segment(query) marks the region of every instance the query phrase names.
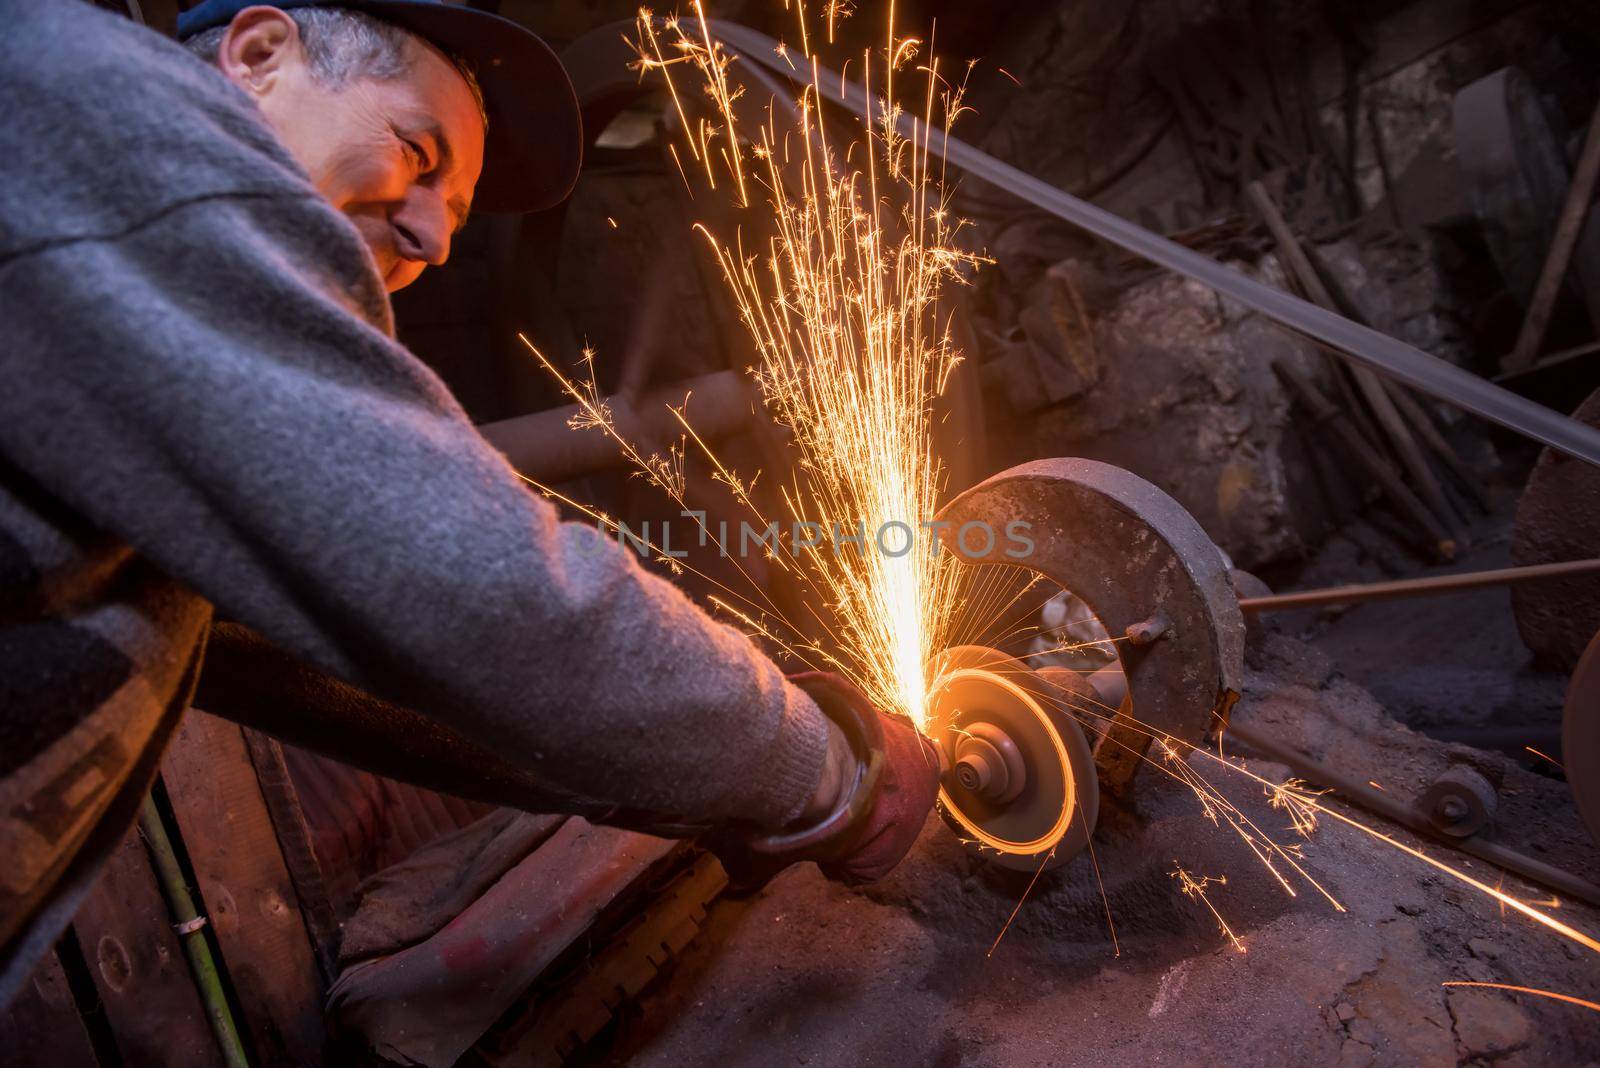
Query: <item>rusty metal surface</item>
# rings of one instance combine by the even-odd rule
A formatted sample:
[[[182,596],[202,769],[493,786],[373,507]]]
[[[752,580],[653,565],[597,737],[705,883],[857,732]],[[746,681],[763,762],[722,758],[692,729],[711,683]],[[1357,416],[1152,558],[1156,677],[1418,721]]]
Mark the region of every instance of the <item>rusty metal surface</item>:
[[[1580,660],[1569,685],[1562,721],[1562,759],[1578,810],[1594,841],[1600,846],[1600,632],[1597,632]]]
[[[726,887],[729,879],[714,855],[703,854],[651,899],[627,925],[572,969],[555,990],[509,1011],[507,1020],[476,1048],[487,1064],[509,1068],[556,1068],[575,1061],[585,1045],[625,1010],[679,956],[705,925],[709,908]]]
[[[1498,806],[1496,787],[1475,769],[1465,764],[1456,764],[1440,775],[1424,790],[1417,802],[1418,811],[1438,833],[1455,838],[1466,838],[1481,831],[1492,822]]]
[[[1194,745],[1222,724],[1241,684],[1244,625],[1225,558],[1186,511],[1157,487],[1129,472],[1092,460],[1064,458],[1035,461],[1002,472],[957,497],[938,516],[951,525],[940,532],[946,546],[971,561],[1026,566],[1082,598],[1118,642],[1136,723]],[[1003,536],[984,554],[962,552],[960,533],[964,523],[989,523],[998,533],[1014,522],[1031,524],[1032,553],[1025,559],[1007,558]],[[1114,791],[1125,785],[1137,759],[1119,763],[1106,783],[1105,740],[1097,750],[1103,784]],[[1142,733],[1136,743],[1140,756],[1150,737]],[[1129,634],[1151,638],[1136,644]]]
[[[1431,835],[1455,849],[1572,898],[1600,907],[1600,887],[1582,877],[1483,836],[1457,838],[1440,833],[1413,803],[1366,784],[1359,775],[1349,773],[1326,762],[1320,762],[1257,727],[1231,725],[1227,737],[1287,767],[1311,783],[1331,788],[1342,798],[1420,834]]]

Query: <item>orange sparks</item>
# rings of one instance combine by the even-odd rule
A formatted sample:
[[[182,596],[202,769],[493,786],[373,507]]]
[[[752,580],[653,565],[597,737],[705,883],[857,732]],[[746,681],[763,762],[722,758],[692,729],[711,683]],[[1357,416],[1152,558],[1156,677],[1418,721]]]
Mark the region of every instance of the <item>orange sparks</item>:
[[[1529,746],[1523,746],[1526,751],[1546,761],[1558,769],[1564,771],[1564,766],[1553,758],[1533,747]]]
[[[883,53],[865,52],[861,69],[876,104],[846,121],[825,115],[821,65],[812,51],[801,4],[801,60],[812,74],[794,101],[773,100],[755,117],[730,69],[742,59],[716,38],[699,2],[690,17],[662,22],[641,12],[636,47],[640,69],[661,74],[705,184],[715,190],[718,171],[731,178],[733,209],[746,210],[763,246],[749,249],[742,226],[722,231],[698,222],[758,353],[754,375],[773,418],[792,432],[797,469],[782,501],[795,524],[865,523],[872,530],[898,523],[907,544],[899,550],[848,555],[807,546],[802,567],[826,603],[807,610],[831,612],[846,674],[879,704],[923,722],[932,681],[924,677],[957,608],[960,563],[953,554],[938,552],[920,525],[936,514],[944,471],[932,448],[932,405],[960,356],[952,343],[939,292],[982,258],[957,246],[946,192],[930,161],[930,142],[949,128],[934,117],[959,113],[959,91],[948,88],[931,60],[909,134],[902,133],[895,72],[912,64],[922,43],[890,31]],[[833,23],[849,13],[848,4],[828,3],[821,10],[831,40]],[[701,83],[693,95],[676,84],[685,63]],[[707,103],[711,117],[690,121],[692,107]]]
[[[1213,885],[1226,885],[1226,877],[1202,876],[1196,879],[1175,861],[1175,870],[1170,873],[1173,878],[1179,880],[1181,892],[1192,900],[1199,900],[1211,912],[1222,932],[1230,941],[1239,953],[1247,952],[1244,943],[1234,932],[1207,896],[1206,887]]]
[[[1314,800],[1306,799],[1305,803],[1320,813],[1390,846],[1424,863],[1457,881],[1475,889],[1543,926],[1596,953],[1600,953],[1600,941],[1560,921],[1537,910],[1528,904],[1449,865]],[[1285,789],[1264,778],[1218,757],[1211,757],[1220,763],[1272,789]]]
[[[1600,1003],[1553,991],[1501,983],[1470,981],[1445,981],[1441,985],[1447,987],[1466,987],[1489,988],[1537,996],[1573,1004],[1600,1013]]]

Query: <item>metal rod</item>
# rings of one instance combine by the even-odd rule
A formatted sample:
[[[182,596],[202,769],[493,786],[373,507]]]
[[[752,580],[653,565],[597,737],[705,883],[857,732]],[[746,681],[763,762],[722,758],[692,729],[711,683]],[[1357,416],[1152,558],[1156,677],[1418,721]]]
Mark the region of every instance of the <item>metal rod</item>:
[[[1481,838],[1445,838],[1437,834],[1424,818],[1407,803],[1341,773],[1285,744],[1269,738],[1249,727],[1230,723],[1225,733],[1310,781],[1331,788],[1347,800],[1411,830],[1560,893],[1600,907],[1600,886],[1500,844]]]
[[[1292,592],[1239,600],[1240,610],[1247,614],[1288,610],[1326,605],[1420,596],[1546,580],[1576,575],[1600,573],[1600,558],[1472,572]]]
[[[1506,390],[1430,354],[1256,280],[1010,166],[957,139],[938,132],[930,137],[917,116],[907,113],[898,120],[902,135],[913,136],[937,157],[1111,243],[1156,264],[1190,277],[1278,322],[1341,350],[1353,360],[1425,393],[1589,463],[1600,466],[1600,431]],[[737,24],[711,20],[711,32],[747,59],[789,79],[809,80],[810,66],[801,73],[788,69],[773,38]],[[860,85],[842,81],[837,72],[815,68],[822,93],[877,123],[883,116],[882,103],[870,98]]]
[[[139,824],[149,849],[162,890],[190,965],[199,994],[207,1009],[207,1017],[225,1062],[231,1068],[248,1068],[249,1063],[224,993],[217,968],[203,930],[204,919],[195,906],[153,796],[147,793],[142,803]]]
[[[1597,102],[1575,172],[1567,193],[1554,235],[1512,352],[1503,365],[1505,372],[1515,372],[1531,366],[1543,341],[1554,306],[1585,220],[1600,172],[1600,102]]]

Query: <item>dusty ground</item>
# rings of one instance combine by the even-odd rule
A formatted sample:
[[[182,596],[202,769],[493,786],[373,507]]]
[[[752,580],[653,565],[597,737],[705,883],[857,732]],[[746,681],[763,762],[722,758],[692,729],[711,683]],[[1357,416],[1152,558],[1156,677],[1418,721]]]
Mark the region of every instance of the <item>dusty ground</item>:
[[[1538,998],[1439,985],[1448,979],[1505,982],[1600,998],[1600,956],[1571,944],[1413,859],[1327,818],[1304,847],[1304,867],[1345,909],[1340,912],[1301,878],[1289,897],[1234,834],[1207,821],[1193,793],[1159,775],[1146,775],[1135,812],[1105,814],[1095,841],[1105,900],[1088,855],[1040,881],[991,955],[990,950],[1027,883],[971,859],[938,820],[931,820],[914,855],[884,883],[859,891],[829,885],[812,870],[793,870],[753,899],[718,903],[705,933],[595,1060],[638,1064],[987,1065],[1600,1064],[1600,1014]],[[1490,627],[1496,592],[1476,607],[1371,606],[1338,615],[1285,621],[1285,630],[1311,636],[1313,645],[1281,633],[1255,644],[1246,696],[1235,715],[1401,794],[1415,789],[1451,760],[1447,744],[1413,732],[1391,718],[1358,678],[1430,729],[1478,721],[1504,726],[1548,702],[1552,682],[1523,661],[1506,617]],[[1600,874],[1600,857],[1577,821],[1565,784],[1506,756],[1488,755],[1506,774],[1496,835],[1576,873]],[[1284,843],[1295,840],[1254,784],[1199,759],[1194,765]],[[1246,947],[1236,950],[1204,904],[1183,898],[1170,874],[1178,864],[1197,876],[1225,877],[1208,898]],[[1598,911],[1564,901],[1554,913],[1585,932],[1600,933]],[[1429,854],[1493,884],[1500,876],[1473,860],[1429,844]],[[1549,894],[1507,877],[1504,890],[1533,901]],[[1281,779],[1282,767],[1250,760],[1253,771]],[[1363,822],[1383,827],[1375,817],[1340,807]]]

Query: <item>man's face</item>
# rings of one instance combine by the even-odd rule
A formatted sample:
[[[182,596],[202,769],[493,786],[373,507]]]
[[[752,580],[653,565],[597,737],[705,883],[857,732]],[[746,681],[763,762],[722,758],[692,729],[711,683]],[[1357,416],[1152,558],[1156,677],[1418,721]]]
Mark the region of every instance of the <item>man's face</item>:
[[[359,78],[333,90],[313,78],[293,21],[276,8],[250,8],[237,15],[219,53],[219,66],[242,88],[253,95],[275,132],[305,169],[321,193],[352,221],[371,249],[389,292],[397,291],[415,280],[428,265],[445,263],[453,236],[466,218],[483,159],[484,131],[478,105],[464,78],[440,52],[419,41],[413,46],[409,73],[390,80]]]

